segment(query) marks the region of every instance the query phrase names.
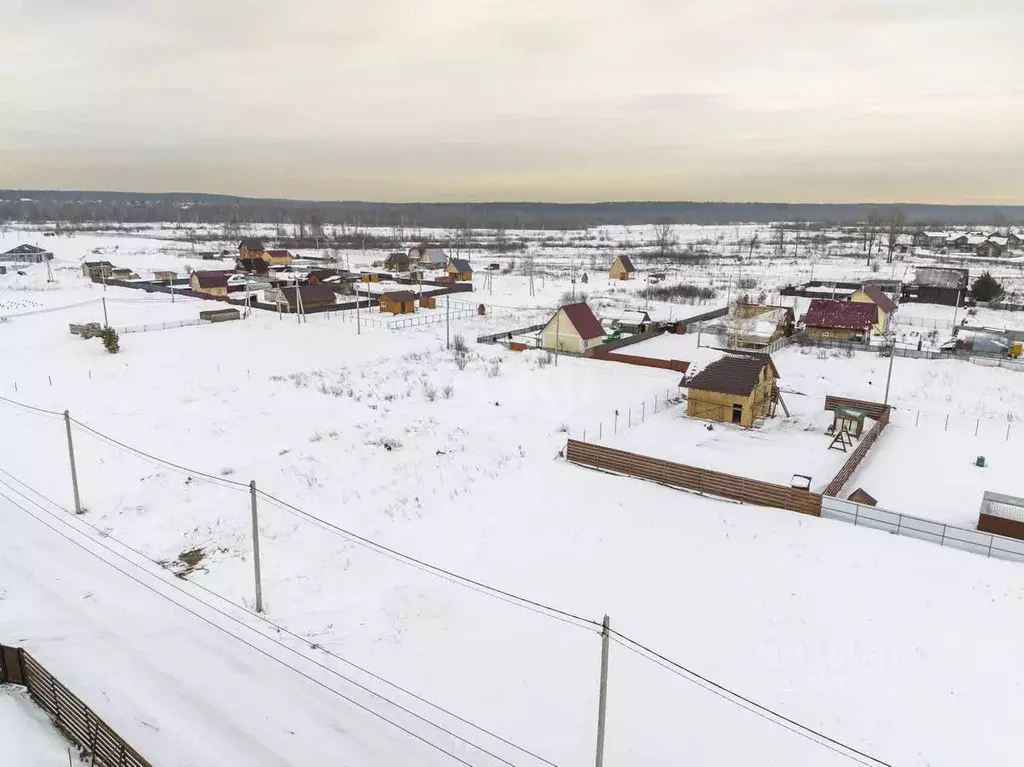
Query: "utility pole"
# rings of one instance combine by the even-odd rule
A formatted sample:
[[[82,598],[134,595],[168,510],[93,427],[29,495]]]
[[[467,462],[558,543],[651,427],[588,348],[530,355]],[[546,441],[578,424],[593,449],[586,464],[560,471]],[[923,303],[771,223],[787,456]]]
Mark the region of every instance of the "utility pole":
[[[562,312],[561,306],[556,313],[556,334],[555,357],[555,367],[558,366],[560,342],[560,316]]]
[[[961,292],[962,291],[958,290],[955,308],[953,320],[953,328],[955,332],[957,318],[961,297]]]
[[[72,435],[71,423],[69,411],[65,409],[64,413],[69,453],[69,457],[74,499],[76,514],[82,514],[83,510],[81,506],[73,444]]]
[[[359,293],[359,289],[360,288],[356,287],[356,308],[357,330],[357,335],[361,334],[360,310],[361,297]]]
[[[102,297],[102,302],[104,317],[104,327],[109,327],[108,317],[105,297]]]
[[[607,690],[610,632],[610,617],[606,614],[603,619],[601,637],[602,638],[598,714],[597,740],[595,764],[596,767],[603,767],[606,711],[607,707]]]
[[[450,349],[450,293],[446,297],[446,349]]]
[[[255,588],[255,604],[257,613],[263,613],[261,574],[258,522],[257,493],[255,480],[251,480],[250,487],[253,545]]]
[[[883,403],[887,406],[893,365],[893,360],[895,356],[895,336],[892,336],[890,350],[890,359],[888,369],[885,392]]]

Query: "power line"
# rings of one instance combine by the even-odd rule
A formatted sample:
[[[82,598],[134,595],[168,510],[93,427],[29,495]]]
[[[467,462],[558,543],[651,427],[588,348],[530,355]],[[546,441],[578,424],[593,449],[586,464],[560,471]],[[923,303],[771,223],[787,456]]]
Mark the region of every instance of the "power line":
[[[581,616],[498,588],[442,568],[383,545],[314,515],[258,489],[258,494],[285,510],[292,512],[325,528],[360,544],[448,580],[503,599],[518,606],[533,610],[568,623],[590,629],[600,630],[600,623]]]
[[[473,765],[422,736],[406,728],[365,705],[361,704],[332,687],[226,629],[215,622],[164,594],[44,521],[6,494],[0,491],[0,496],[52,531],[146,589],[177,606],[216,629],[346,701],[428,745],[467,767],[473,767]],[[398,704],[267,635],[257,632],[260,637],[343,679],[385,702],[449,735],[456,740],[476,749],[502,763],[514,767],[513,763]],[[55,517],[15,488],[0,479],[0,484],[34,505],[48,516],[74,529],[70,523]],[[216,613],[253,631],[252,627],[235,617],[206,603],[201,603]],[[91,542],[134,566],[139,566],[96,539],[90,538]],[[161,583],[191,599],[196,599],[176,585],[160,579]]]
[[[360,671],[376,680],[385,684],[507,745],[552,767],[558,767],[554,763],[475,723],[391,681],[360,665],[321,646],[317,646],[320,651],[333,658]],[[75,515],[76,524],[83,524],[105,539],[114,540],[120,546],[142,558],[155,563],[147,554],[110,535],[81,517]],[[0,472],[33,494],[39,497],[64,514],[71,516],[71,512],[53,500],[1,467]],[[264,615],[247,611],[248,616],[256,618],[279,632],[287,635],[305,644],[309,644],[308,639],[271,620]],[[320,664],[305,655],[285,646],[286,648],[335,675],[378,697],[379,695],[336,671]],[[197,582],[189,580],[190,585],[233,607],[238,607],[230,600]],[[49,512],[1,479],[0,483],[40,509],[44,514]],[[252,627],[237,619],[225,614],[251,631]],[[73,529],[75,526],[65,520],[59,520]],[[419,715],[412,712],[407,713],[422,719]],[[273,641],[272,637],[260,634]],[[177,588],[174,584],[168,583],[167,585]],[[122,556],[129,564],[134,564]],[[110,551],[116,555],[121,556],[116,552]]]
[[[892,767],[892,765],[787,717],[740,694],[692,670],[613,629],[609,629],[613,640],[622,647],[670,671],[727,701],[761,717],[789,731],[864,765],[880,765],[884,767]],[[867,763],[858,757],[869,760]]]
[[[58,412],[36,407],[0,396],[0,401],[31,411],[50,416],[55,416],[63,418],[63,413]]]
[[[449,581],[475,590],[506,602],[561,621],[597,631],[602,625],[592,620],[458,574],[391,548],[314,515],[265,492],[258,489],[260,495],[283,510],[318,525],[327,530],[396,560]],[[137,456],[175,469],[188,475],[195,475],[213,482],[248,491],[249,485],[207,473],[160,458],[108,436],[71,417],[71,422],[96,437]],[[41,412],[60,416],[64,414],[32,407],[0,396],[0,400]]]

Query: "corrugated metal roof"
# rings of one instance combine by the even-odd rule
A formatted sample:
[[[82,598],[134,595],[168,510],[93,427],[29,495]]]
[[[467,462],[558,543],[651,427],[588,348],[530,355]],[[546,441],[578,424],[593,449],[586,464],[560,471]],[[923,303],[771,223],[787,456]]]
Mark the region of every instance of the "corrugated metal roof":
[[[587,303],[576,303],[561,307],[580,336],[585,340],[591,340],[604,335],[604,329]]]
[[[758,384],[762,370],[768,365],[773,365],[767,355],[747,354],[730,354],[708,365],[700,372],[688,380],[683,380],[682,385],[688,388],[740,396],[748,397]]]
[[[871,327],[876,321],[876,305],[868,303],[814,299],[811,303],[806,316],[805,324],[809,327],[833,329],[865,330]]]
[[[891,313],[897,309],[897,304],[876,285],[865,285],[863,291],[877,306],[887,313]]]

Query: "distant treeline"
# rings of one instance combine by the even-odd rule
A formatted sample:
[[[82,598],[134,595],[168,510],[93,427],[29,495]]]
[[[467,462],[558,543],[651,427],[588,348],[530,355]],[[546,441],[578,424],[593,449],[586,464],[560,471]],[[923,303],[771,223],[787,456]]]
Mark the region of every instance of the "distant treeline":
[[[466,203],[389,203],[346,201],[335,202],[250,198],[203,194],[20,190],[1,190],[0,195],[0,221],[42,223],[47,221],[142,223],[166,221],[241,226],[254,223],[309,223],[340,226],[400,226],[405,228],[578,229],[602,225],[766,223],[784,221],[797,223],[849,225],[886,217],[899,209],[908,224],[921,226],[972,225],[997,227],[1024,223],[1024,206],[969,206],[906,204],[808,204],[692,202],[613,202],[568,204],[527,202]]]

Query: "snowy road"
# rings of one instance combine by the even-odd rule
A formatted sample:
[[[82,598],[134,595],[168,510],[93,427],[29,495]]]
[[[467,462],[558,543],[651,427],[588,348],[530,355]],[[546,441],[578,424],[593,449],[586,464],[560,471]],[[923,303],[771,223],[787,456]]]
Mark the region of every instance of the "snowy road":
[[[112,727],[156,765],[360,765],[535,764],[524,754],[508,755],[509,747],[473,732],[473,740],[494,753],[499,745],[507,750],[501,760],[471,747],[343,680],[320,658],[283,647],[272,630],[239,612],[235,621],[211,598],[197,599],[189,586],[121,549],[118,544],[86,535],[79,524],[24,490],[0,485],[0,641],[24,648],[95,709]],[[458,724],[415,701],[402,699],[402,705],[451,729]],[[339,696],[339,692],[416,734],[408,734]],[[348,668],[345,675],[369,687],[373,680],[356,679]],[[446,754],[417,738],[417,734],[451,753]],[[398,701],[398,693],[389,688],[388,698]]]

